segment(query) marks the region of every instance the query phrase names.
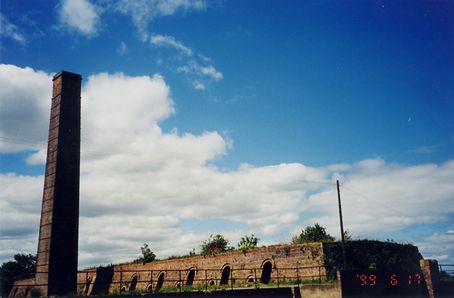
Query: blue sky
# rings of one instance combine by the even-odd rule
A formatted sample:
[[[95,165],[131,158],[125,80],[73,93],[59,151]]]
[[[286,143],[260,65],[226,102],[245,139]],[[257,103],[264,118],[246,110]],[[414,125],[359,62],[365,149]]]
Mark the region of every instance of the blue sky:
[[[341,180],[347,229],[357,236],[382,239],[390,238],[417,244],[425,257],[436,257],[442,262],[454,262],[454,186],[454,71],[453,4],[448,1],[239,1],[168,0],[145,1],[62,0],[58,1],[1,1],[1,143],[2,227],[0,238],[0,260],[8,260],[18,251],[35,252],[42,186],[52,75],[63,69],[82,74],[83,85],[80,267],[134,259],[142,242],[148,242],[160,257],[189,251],[212,233],[224,233],[234,245],[243,234],[254,233],[266,244],[289,241],[290,237],[307,225],[319,222],[337,236],[335,180]],[[102,237],[98,237],[96,226],[103,226]]]

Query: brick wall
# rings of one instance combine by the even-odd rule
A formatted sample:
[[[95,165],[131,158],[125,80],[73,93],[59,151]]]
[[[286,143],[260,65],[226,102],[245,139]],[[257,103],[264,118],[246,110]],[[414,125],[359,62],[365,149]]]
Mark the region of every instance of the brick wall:
[[[35,283],[35,278],[33,277],[31,278],[15,281],[13,287],[10,292],[8,297],[25,297],[29,296],[29,293],[32,287]]]
[[[438,262],[435,260],[426,259],[428,260],[420,260],[420,264],[423,275],[426,283],[429,296],[431,298],[437,297],[437,292],[439,284],[439,275]]]
[[[341,288],[340,283],[335,283],[337,284],[322,284],[324,285],[311,284],[303,285],[299,286],[300,293],[300,297],[323,298],[341,298],[342,296]]]
[[[269,275],[270,282],[301,279],[325,279],[326,273],[323,264],[323,251],[321,243],[310,243],[299,245],[276,245],[255,248],[247,252],[235,251],[217,255],[199,256],[137,264],[119,265],[113,267],[112,281],[109,288],[109,293],[122,291],[156,289],[156,287],[173,287],[187,284],[189,275],[193,274],[193,286],[209,284],[216,285],[224,284],[223,275],[228,278],[226,286],[238,286],[258,282],[262,279],[267,280],[267,268],[271,271]],[[78,278],[79,285],[78,292],[92,294],[91,290],[97,278],[95,269],[79,273]],[[158,284],[159,277],[163,275],[164,279],[161,285]]]

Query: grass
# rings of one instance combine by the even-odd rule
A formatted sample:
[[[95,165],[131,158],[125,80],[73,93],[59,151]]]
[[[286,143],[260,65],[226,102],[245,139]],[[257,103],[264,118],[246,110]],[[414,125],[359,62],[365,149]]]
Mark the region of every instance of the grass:
[[[312,280],[307,279],[303,280],[293,279],[285,279],[283,280],[279,280],[279,284],[277,281],[271,281],[269,284],[265,285],[261,284],[262,286],[260,287],[265,287],[263,286],[270,287],[280,287],[291,286],[309,284],[331,284],[336,282],[336,280],[324,279],[321,280],[317,279]]]
[[[202,284],[200,285],[184,285],[180,288],[176,286],[168,287],[164,287],[159,290],[159,293],[167,293],[190,292],[209,292],[221,290],[226,290],[231,289],[231,285],[226,285],[218,286],[220,285],[207,286]],[[294,286],[298,285],[311,284],[331,284],[337,282],[333,280],[307,280],[288,279],[284,280],[279,280],[279,287]],[[117,290],[109,294],[115,296],[120,295],[124,296],[149,294],[151,292],[145,289],[141,289],[130,292],[128,291],[122,291],[121,293]],[[256,283],[246,283],[244,284],[238,284],[233,286],[234,289],[239,289],[256,288]],[[277,281],[272,281],[268,284],[258,283],[257,284],[257,288],[267,288],[278,287]],[[153,293],[155,292],[153,289]]]

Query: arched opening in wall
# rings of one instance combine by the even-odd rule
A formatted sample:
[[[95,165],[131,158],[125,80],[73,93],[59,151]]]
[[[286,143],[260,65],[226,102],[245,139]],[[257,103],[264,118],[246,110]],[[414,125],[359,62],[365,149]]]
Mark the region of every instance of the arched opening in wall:
[[[156,286],[156,292],[160,291],[162,287],[164,282],[165,274],[164,272],[161,272],[158,277],[158,280]]]
[[[272,269],[272,264],[270,260],[266,260],[262,265],[262,271],[260,281],[262,283],[267,284],[270,282]]]
[[[153,290],[153,285],[150,283],[147,287],[147,291],[150,292]]]
[[[121,292],[125,292],[126,290],[126,286],[122,286],[121,288]]]
[[[138,278],[138,276],[136,275],[134,275],[131,280],[129,288],[129,291],[135,291],[136,289]]]
[[[225,265],[222,270],[221,278],[220,283],[220,285],[224,285],[228,284],[229,279],[230,275],[231,269],[229,265]]]
[[[181,288],[181,282],[177,281],[179,282],[176,282],[175,287],[179,289]]]
[[[253,275],[249,275],[246,279],[246,282],[249,284],[251,284],[255,282],[254,276]]]
[[[187,285],[188,285],[192,286],[194,282],[195,276],[195,272],[196,274],[195,268],[190,268],[188,271],[187,275],[186,284]]]
[[[212,278],[208,283],[209,286],[215,286],[215,282]]]

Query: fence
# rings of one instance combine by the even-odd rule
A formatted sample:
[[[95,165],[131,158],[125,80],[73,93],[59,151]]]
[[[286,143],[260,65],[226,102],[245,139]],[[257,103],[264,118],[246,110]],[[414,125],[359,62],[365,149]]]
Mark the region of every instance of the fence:
[[[322,283],[328,280],[326,272],[329,270],[324,266],[300,266],[288,268],[274,268],[266,266],[259,268],[234,268],[226,266],[221,269],[202,269],[192,268],[184,270],[173,269],[161,270],[135,269],[137,270],[115,268],[111,267],[110,276],[104,280],[104,284],[100,287],[103,277],[96,268],[78,271],[77,294],[82,295],[95,295],[112,293],[123,294],[138,292],[154,293],[163,292],[174,292],[203,291],[221,289],[257,288],[274,287],[282,287],[307,283]],[[21,296],[29,292],[31,288],[45,286],[45,284],[27,283],[22,284],[19,282],[14,285],[14,294]]]
[[[164,270],[126,269],[122,269],[116,268],[112,275],[108,285],[108,291],[112,293],[122,294],[132,292],[145,292],[149,293],[168,292],[203,291],[221,289],[255,288],[270,287],[278,287],[293,285],[298,285],[302,283],[321,283],[327,281],[326,269],[325,266],[303,266],[287,268],[273,268],[265,266],[261,268],[233,268],[230,266],[226,266],[221,269],[204,269],[190,268],[185,270],[171,269]],[[94,276],[96,270],[79,271],[78,294],[101,294],[97,291],[94,291],[94,285],[93,281],[98,278]]]
[[[454,264],[439,264],[440,280],[443,281],[447,281],[454,282]]]

